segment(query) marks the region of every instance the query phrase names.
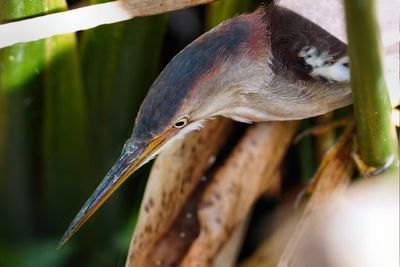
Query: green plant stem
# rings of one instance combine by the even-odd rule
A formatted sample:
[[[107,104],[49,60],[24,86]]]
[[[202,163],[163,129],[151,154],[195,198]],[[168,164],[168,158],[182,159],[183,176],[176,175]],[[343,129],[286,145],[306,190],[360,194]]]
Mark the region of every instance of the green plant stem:
[[[374,0],[346,0],[345,3],[351,72],[351,82],[354,105],[354,109],[357,125],[358,140],[362,160],[369,166],[379,168],[383,166],[391,159],[398,159],[398,147],[395,129],[391,122],[391,105],[389,96],[384,77],[378,26],[377,24]]]

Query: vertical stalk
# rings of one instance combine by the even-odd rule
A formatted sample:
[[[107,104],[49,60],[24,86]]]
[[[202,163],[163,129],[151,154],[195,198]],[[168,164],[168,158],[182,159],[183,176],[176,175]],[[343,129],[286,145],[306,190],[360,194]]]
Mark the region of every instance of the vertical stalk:
[[[296,147],[298,160],[299,164],[299,172],[301,183],[307,185],[312,177],[316,169],[316,163],[314,155],[312,137],[310,136],[305,136],[301,140]],[[300,132],[305,131],[311,127],[311,120],[303,120],[301,126]]]
[[[335,144],[335,134],[333,130],[329,130],[329,131],[316,137],[315,140],[315,149],[316,159],[317,159],[319,163],[323,158],[325,154],[329,149],[331,147]],[[318,125],[322,125],[327,124],[332,121],[333,116],[333,112],[329,112],[331,113],[324,114],[319,116],[315,118],[314,122]]]
[[[391,105],[384,77],[381,55],[381,47],[375,9],[376,4],[374,0],[345,0],[345,10],[347,22],[347,28],[351,69],[351,81],[355,115],[357,123],[358,140],[362,159],[368,166],[379,168],[383,166],[391,159],[398,158],[398,147],[396,135],[394,127],[391,122]]]
[[[43,102],[43,115],[41,151],[42,155],[42,203],[47,219],[42,223],[48,231],[61,233],[69,222],[70,218],[76,211],[77,207],[86,196],[86,192],[90,187],[88,176],[88,166],[90,162],[88,151],[87,120],[84,93],[83,89],[75,34],[71,33],[52,37],[45,40],[45,56]],[[47,0],[43,2],[48,10],[53,11],[67,9],[66,0]]]
[[[35,212],[32,208],[33,181],[37,176],[39,162],[37,153],[38,149],[37,140],[39,136],[37,129],[40,124],[40,88],[42,80],[40,75],[44,62],[44,40],[16,45],[0,50],[0,171],[0,208],[1,212],[0,229],[0,235],[6,239],[9,238],[15,242],[26,240],[31,236],[34,230],[34,222],[33,218]],[[23,4],[18,0],[0,1],[0,23],[16,19],[40,14],[45,12],[44,4],[40,1],[30,1]]]

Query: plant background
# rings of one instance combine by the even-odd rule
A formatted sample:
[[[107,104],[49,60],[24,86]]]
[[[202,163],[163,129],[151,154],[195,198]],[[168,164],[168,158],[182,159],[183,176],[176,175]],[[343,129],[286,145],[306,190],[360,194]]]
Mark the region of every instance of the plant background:
[[[147,91],[158,74],[176,53],[202,33],[230,16],[253,10],[265,0],[223,0],[216,3],[161,15],[134,19],[130,21],[104,26],[74,34],[69,34],[25,44],[20,44],[0,50],[0,266],[15,267],[26,266],[35,267],[80,266],[124,266],[129,243],[137,217],[143,191],[151,164],[146,165],[133,175],[62,249],[56,250],[58,241],[77,212],[102,179],[118,156],[124,143],[131,133],[137,111]],[[291,147],[286,160],[283,185],[286,195],[294,199],[312,176],[323,154],[335,141],[335,131],[315,138],[306,137],[298,145]],[[55,0],[25,1],[22,6],[20,0],[0,0],[0,23],[65,9],[78,5],[95,4],[105,1]],[[257,236],[260,224],[256,219],[267,214],[274,208],[274,200],[262,199],[256,206],[248,234],[243,246],[242,255],[249,254],[256,245],[252,237]],[[321,124],[351,112],[352,108],[348,107],[337,112],[302,122],[302,126],[305,130],[314,124]]]

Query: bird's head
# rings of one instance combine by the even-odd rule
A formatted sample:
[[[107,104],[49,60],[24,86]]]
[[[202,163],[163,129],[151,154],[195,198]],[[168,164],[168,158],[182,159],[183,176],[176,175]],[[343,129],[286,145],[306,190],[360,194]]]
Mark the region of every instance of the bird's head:
[[[153,84],[141,107],[136,119],[133,133],[126,143],[119,158],[101,183],[74,219],[61,240],[60,245],[67,241],[79,228],[126,179],[136,170],[153,158],[161,151],[175,140],[194,130],[201,128],[203,122],[208,119],[220,115],[229,117],[229,112],[240,106],[240,89],[244,86],[257,86],[257,79],[261,81],[260,73],[256,72],[258,59],[266,63],[263,58],[265,53],[265,27],[261,20],[263,14],[255,12],[251,14],[234,18],[220,25],[196,40],[173,58]]]

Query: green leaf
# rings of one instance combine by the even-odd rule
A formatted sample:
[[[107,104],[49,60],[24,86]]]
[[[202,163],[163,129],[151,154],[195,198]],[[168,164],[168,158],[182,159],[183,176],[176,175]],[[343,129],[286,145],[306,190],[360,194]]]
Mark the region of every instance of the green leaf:
[[[6,48],[0,50],[0,82],[2,91],[11,91],[18,90],[26,84],[31,79],[39,74],[44,64],[44,40],[40,40],[34,42],[19,44]],[[4,22],[27,17],[44,13],[45,9],[44,1],[31,1],[21,4],[21,1],[13,0],[3,1],[0,4],[0,22]]]
[[[52,37],[45,41],[45,58],[46,66],[44,71],[43,116],[42,132],[43,204],[47,219],[43,222],[48,230],[61,234],[80,205],[91,186],[89,172],[90,163],[88,142],[87,123],[88,125],[85,103],[84,93],[82,84],[76,39],[74,33]],[[46,7],[50,10],[66,9],[65,0],[48,0]]]
[[[0,234],[5,237],[12,237],[14,241],[24,240],[32,233],[34,223],[32,206],[34,206],[32,199],[32,185],[37,174],[39,162],[38,156],[39,146],[38,142],[39,134],[40,116],[39,111],[41,76],[44,60],[44,40],[23,44],[19,44],[0,50],[0,181],[0,208],[3,218],[0,222],[0,229],[7,231]],[[36,15],[43,13],[45,9],[42,1],[30,1],[23,4],[18,0],[0,1],[0,22]]]

